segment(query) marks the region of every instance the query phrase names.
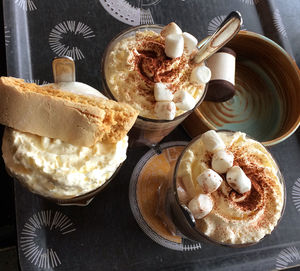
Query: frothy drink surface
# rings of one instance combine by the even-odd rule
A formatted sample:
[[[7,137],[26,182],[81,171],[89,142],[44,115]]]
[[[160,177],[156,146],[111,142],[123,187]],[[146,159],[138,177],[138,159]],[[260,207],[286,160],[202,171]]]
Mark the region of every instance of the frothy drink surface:
[[[224,142],[226,150],[231,152],[234,156],[233,166],[239,166],[244,172],[251,182],[251,190],[245,193],[241,194],[231,187],[226,180],[226,174],[220,174],[223,180],[219,188],[215,191],[209,194],[213,201],[213,208],[209,214],[200,219],[196,219],[196,229],[216,242],[231,244],[245,244],[257,242],[272,231],[277,224],[282,212],[284,201],[283,185],[279,177],[279,170],[271,155],[260,143],[247,137],[244,133],[238,132],[234,133],[218,132]],[[199,194],[205,193],[199,184],[196,179],[205,169],[211,168],[211,164],[213,153],[207,151],[201,137],[194,142],[184,154],[179,165],[176,181],[179,200],[186,205]]]
[[[189,81],[193,68],[203,64],[196,64],[192,63],[191,58],[192,54],[185,49],[182,56],[173,59],[166,56],[165,51],[165,38],[158,33],[148,30],[141,32],[137,32],[131,36],[123,39],[117,43],[109,54],[107,64],[105,70],[106,81],[114,97],[119,101],[128,103],[139,110],[141,116],[153,119],[159,119],[155,111],[155,107],[156,101],[154,95],[154,85],[159,82],[164,83],[174,94],[180,90],[187,91],[196,101],[200,100],[204,93],[205,84],[197,84]],[[186,111],[176,107],[176,116],[180,115]]]

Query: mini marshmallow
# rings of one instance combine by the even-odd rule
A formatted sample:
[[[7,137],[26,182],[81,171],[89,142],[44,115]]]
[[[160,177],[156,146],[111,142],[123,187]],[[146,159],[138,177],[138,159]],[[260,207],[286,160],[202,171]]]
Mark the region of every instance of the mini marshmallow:
[[[211,76],[211,72],[209,68],[203,65],[202,66],[198,66],[193,69],[190,77],[190,81],[193,83],[200,84],[204,84],[210,81]]]
[[[213,202],[212,198],[208,195],[204,194],[199,194],[199,195],[195,197],[189,202],[188,207],[193,215],[195,219],[200,219],[204,217],[210,213],[213,208]]]
[[[190,54],[195,50],[198,43],[198,40],[192,35],[189,33],[185,32],[181,35],[183,35],[184,41],[184,47],[187,51],[189,55]]]
[[[173,58],[181,57],[183,53],[184,47],[184,40],[182,35],[176,34],[170,34],[166,36],[165,43],[165,52],[168,57]]]
[[[163,28],[160,34],[161,34],[161,36],[165,37],[170,34],[176,34],[180,35],[182,34],[182,30],[181,29],[176,23],[172,22],[170,23]]]
[[[210,152],[215,152],[222,149],[225,149],[225,145],[222,139],[219,135],[215,130],[210,130],[202,134],[201,138],[204,145],[206,149]]]
[[[156,101],[172,101],[174,96],[172,92],[168,89],[166,85],[160,82],[154,84],[154,96]]]
[[[251,190],[251,182],[242,169],[238,166],[233,166],[233,167],[229,169],[226,175],[226,179],[228,184],[236,191],[241,194],[245,193]]]
[[[211,193],[217,190],[221,184],[223,180],[221,176],[218,173],[211,169],[205,169],[199,176],[198,175],[196,179],[201,188],[205,194],[210,193]]]
[[[178,108],[182,110],[190,110],[194,108],[196,104],[196,101],[192,95],[187,92],[183,90],[178,90],[174,95],[173,101],[174,101],[177,107]]]
[[[176,107],[174,102],[170,102],[156,102],[154,109],[155,112],[158,119],[165,120],[173,120],[175,117],[176,111]]]
[[[218,173],[223,174],[221,173],[226,173],[228,169],[230,169],[233,165],[234,156],[230,151],[222,150],[217,150],[219,151],[215,152],[212,158],[212,169],[216,171]]]

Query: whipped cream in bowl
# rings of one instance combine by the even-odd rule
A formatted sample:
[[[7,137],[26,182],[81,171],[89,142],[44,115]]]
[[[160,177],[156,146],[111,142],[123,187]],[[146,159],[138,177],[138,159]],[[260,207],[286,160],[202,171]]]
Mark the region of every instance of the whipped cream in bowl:
[[[76,146],[60,140],[36,135],[19,131],[6,127],[3,137],[2,146],[3,157],[8,173],[19,181],[32,192],[54,201],[59,204],[66,205],[85,205],[111,181],[117,173],[125,159],[128,145],[128,136],[126,136],[116,143],[98,142],[90,147]],[[49,84],[55,88],[83,95],[105,98],[100,92],[88,85],[78,82],[63,82],[55,84]]]
[[[214,243],[234,247],[242,247],[255,244],[271,233],[278,224],[284,212],[286,197],[286,191],[284,179],[276,162],[268,150],[260,143],[241,132],[219,131],[207,140],[206,133],[195,138],[185,149],[177,162],[174,174],[173,195],[170,199],[175,224],[182,233],[194,240],[208,240]],[[220,152],[226,152],[231,157],[222,156],[221,163],[226,159],[232,163],[224,170],[218,170],[213,161],[215,156],[219,156]],[[209,205],[199,199],[201,195],[209,196]],[[199,213],[212,206],[204,215],[197,217]],[[216,186],[216,174],[220,180]],[[210,171],[214,173],[205,174]]]

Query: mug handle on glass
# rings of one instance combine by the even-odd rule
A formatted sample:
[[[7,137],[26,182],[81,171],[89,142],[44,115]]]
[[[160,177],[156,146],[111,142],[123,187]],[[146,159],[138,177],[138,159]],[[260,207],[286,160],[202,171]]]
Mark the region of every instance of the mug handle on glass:
[[[54,81],[55,83],[66,82],[75,82],[76,78],[75,71],[75,64],[74,60],[71,57],[65,56],[61,57],[58,57],[54,58],[52,62],[52,66]]]

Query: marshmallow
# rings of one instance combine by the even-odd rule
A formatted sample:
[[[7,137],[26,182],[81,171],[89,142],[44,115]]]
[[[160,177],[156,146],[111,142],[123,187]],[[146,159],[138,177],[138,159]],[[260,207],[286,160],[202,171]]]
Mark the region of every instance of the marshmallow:
[[[154,84],[154,96],[156,101],[172,101],[174,95],[173,94],[167,87],[166,85],[160,82]]]
[[[161,34],[161,36],[165,37],[170,34],[177,34],[181,35],[182,34],[182,30],[180,28],[176,23],[172,22],[170,23],[163,28],[160,34]]]
[[[215,152],[222,149],[225,149],[225,145],[222,139],[217,132],[213,130],[210,130],[202,134],[201,138],[204,145],[206,149],[210,152]]]
[[[226,175],[226,179],[228,184],[236,191],[241,194],[242,194],[251,190],[251,182],[242,169],[238,166],[233,166],[233,167],[229,169]]]
[[[185,32],[181,35],[183,35],[184,41],[184,47],[187,51],[189,55],[190,54],[195,50],[198,43],[198,40],[192,35],[186,32]]]
[[[219,151],[215,152],[212,158],[212,169],[216,171],[218,173],[223,174],[221,173],[226,173],[228,169],[230,169],[233,165],[234,156],[230,151],[222,150],[217,150]]]
[[[207,59],[207,65],[211,70],[211,80],[224,80],[230,83],[234,86],[235,85],[235,81],[236,59],[236,54],[232,49],[225,47],[224,47]]]
[[[219,51],[208,58],[206,62],[207,66],[211,71],[211,77],[210,81],[208,85],[207,93],[204,99],[208,101],[219,102],[223,102],[228,100],[234,96],[236,92],[234,85],[235,85],[235,79],[236,53],[231,49],[226,47],[222,47]]]
[[[165,43],[165,53],[168,57],[173,58],[181,57],[183,53],[184,47],[184,40],[182,35],[176,34],[170,34],[166,36]]]
[[[204,217],[210,213],[213,208],[213,202],[212,198],[208,195],[204,194],[199,194],[199,195],[195,197],[189,202],[188,207],[193,215],[195,219],[200,219]]]
[[[221,184],[223,180],[221,176],[218,173],[211,169],[205,169],[199,176],[198,175],[196,179],[201,188],[205,194],[210,193],[211,193],[217,190]]]
[[[173,101],[174,101],[177,107],[178,108],[182,110],[190,110],[194,108],[196,104],[196,101],[192,95],[187,92],[183,90],[178,90],[174,95]]]
[[[211,72],[209,68],[203,65],[202,66],[198,66],[193,69],[190,77],[190,81],[193,83],[199,84],[203,84],[208,83],[211,77]]]
[[[165,120],[173,120],[175,117],[176,111],[176,107],[174,102],[173,102],[167,101],[169,102],[156,102],[154,109],[155,112],[158,119]]]

